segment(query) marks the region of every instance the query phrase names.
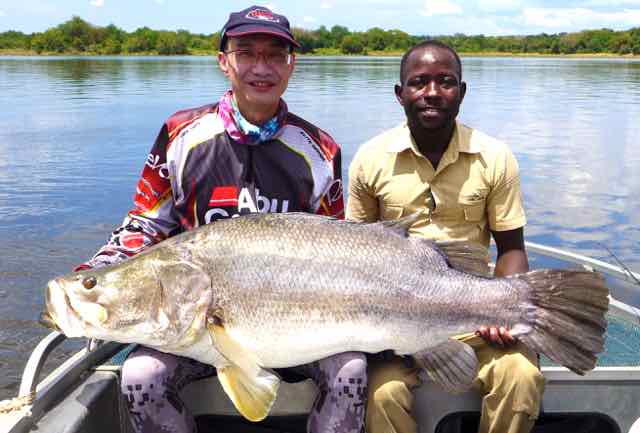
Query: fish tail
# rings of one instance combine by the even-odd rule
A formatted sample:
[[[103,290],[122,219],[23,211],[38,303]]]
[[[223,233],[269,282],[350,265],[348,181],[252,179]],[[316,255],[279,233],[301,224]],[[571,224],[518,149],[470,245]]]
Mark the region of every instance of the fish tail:
[[[594,272],[579,270],[552,270],[544,269],[522,274],[514,277],[526,283],[529,288],[528,301],[523,303],[522,321],[513,327],[511,334],[535,351],[581,375],[594,368],[597,360],[596,355],[604,350],[604,335],[607,325],[605,316],[609,302],[608,296],[609,291],[601,274]]]

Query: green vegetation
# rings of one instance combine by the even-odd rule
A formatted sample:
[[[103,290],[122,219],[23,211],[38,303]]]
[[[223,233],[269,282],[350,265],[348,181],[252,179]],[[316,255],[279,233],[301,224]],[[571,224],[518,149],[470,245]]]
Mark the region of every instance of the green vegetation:
[[[212,54],[217,52],[220,34],[193,34],[185,30],[171,31],[153,30],[145,26],[129,33],[112,24],[105,27],[95,26],[76,16],[71,19],[42,33],[25,34],[21,32],[9,31],[0,34],[0,52],[9,53],[63,54],[159,54],[163,55]],[[587,30],[575,33],[545,34],[522,36],[489,36],[460,34],[436,37],[463,53],[558,54],[591,54],[640,55],[640,26],[626,31],[614,31],[609,29]],[[376,27],[363,32],[351,32],[348,28],[336,25],[329,29],[324,26],[314,30],[295,28],[293,33],[302,46],[301,51],[306,54],[328,55],[351,54],[380,54],[401,53],[414,44],[428,37],[410,35],[400,30],[385,30]]]
[[[8,52],[19,52],[43,54],[95,54],[104,55],[127,54],[148,54],[177,55],[207,53],[211,53],[217,50],[218,39],[219,35],[193,34],[185,30],[173,31],[159,31],[144,27],[128,33],[112,24],[105,27],[94,26],[76,16],[71,19],[42,33],[26,34],[14,31],[0,33],[0,50]]]

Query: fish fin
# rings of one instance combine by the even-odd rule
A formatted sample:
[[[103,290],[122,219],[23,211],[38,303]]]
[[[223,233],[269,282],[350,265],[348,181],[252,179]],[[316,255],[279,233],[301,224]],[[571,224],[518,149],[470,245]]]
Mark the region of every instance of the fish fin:
[[[599,273],[583,270],[559,270],[543,269],[509,277],[525,282],[527,292],[524,297],[521,319],[510,331],[511,335],[518,338],[528,347],[575,372],[582,375],[595,367],[597,359],[596,355],[604,350],[604,336],[607,326],[605,315],[608,309],[609,300],[608,296],[609,292],[604,277]]]
[[[242,416],[251,421],[256,422],[263,420],[268,414],[275,400],[280,381],[279,377],[265,370],[261,371],[266,374],[256,377],[250,377],[239,366],[228,366],[218,370],[218,378],[224,390]]]
[[[422,211],[418,211],[409,215],[396,220],[388,220],[380,222],[373,224],[381,224],[383,228],[384,228],[402,237],[408,237],[408,230],[411,226],[421,215]]]
[[[489,254],[487,248],[475,243],[460,241],[440,241],[435,243],[437,248],[442,252],[450,266],[454,269],[479,276],[490,276],[489,265]]]
[[[426,370],[432,380],[439,384],[449,392],[456,394],[463,392],[469,389],[477,375],[478,364],[478,360],[472,347],[457,340],[450,339],[433,347],[423,350],[412,355],[418,364]]]
[[[222,355],[229,361],[231,365],[218,369],[218,377],[225,392],[229,397],[240,414],[249,420],[256,422],[265,418],[268,414],[275,401],[280,383],[280,378],[271,371],[260,367],[255,356],[243,348],[230,337],[222,325],[209,323],[208,327],[217,348]]]

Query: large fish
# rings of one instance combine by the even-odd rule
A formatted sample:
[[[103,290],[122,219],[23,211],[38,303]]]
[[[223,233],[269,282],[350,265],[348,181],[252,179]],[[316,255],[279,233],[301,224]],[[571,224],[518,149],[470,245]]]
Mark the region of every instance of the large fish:
[[[413,216],[394,222],[359,224],[305,214],[257,214],[215,222],[167,240],[118,265],[71,274],[50,281],[47,290],[47,309],[42,318],[70,337],[82,336],[129,343],[133,342],[214,365],[224,389],[240,412],[251,421],[265,418],[275,398],[280,378],[269,369],[300,365],[345,351],[379,352],[390,349],[401,355],[412,355],[435,381],[454,393],[469,387],[477,371],[477,359],[471,347],[448,337],[476,330],[480,325],[504,325],[528,347],[582,375],[595,366],[596,354],[603,350],[608,291],[600,274],[579,270],[538,270],[505,278],[489,278],[476,271],[464,272],[487,263],[486,249],[457,243],[436,244],[427,240],[407,236],[406,228],[413,220]]]

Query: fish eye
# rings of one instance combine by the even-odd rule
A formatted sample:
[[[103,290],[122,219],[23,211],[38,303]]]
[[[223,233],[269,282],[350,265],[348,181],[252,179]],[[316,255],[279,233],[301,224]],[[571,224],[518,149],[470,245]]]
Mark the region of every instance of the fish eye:
[[[92,276],[91,277],[87,277],[83,279],[82,284],[83,285],[85,289],[89,290],[95,287],[97,283],[96,277]]]

